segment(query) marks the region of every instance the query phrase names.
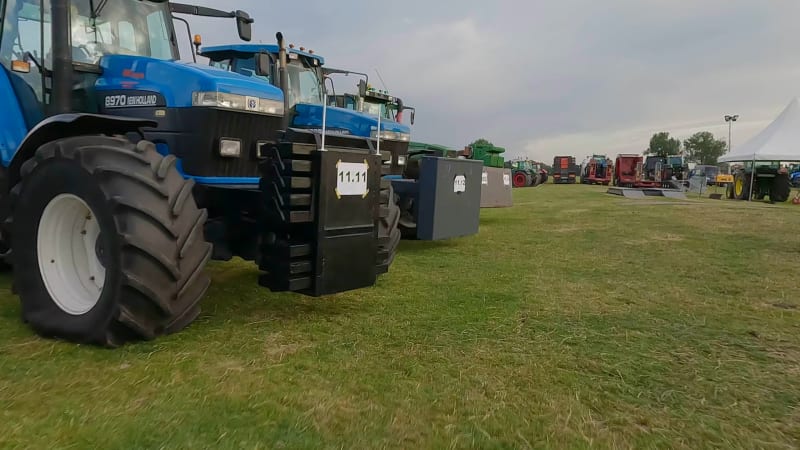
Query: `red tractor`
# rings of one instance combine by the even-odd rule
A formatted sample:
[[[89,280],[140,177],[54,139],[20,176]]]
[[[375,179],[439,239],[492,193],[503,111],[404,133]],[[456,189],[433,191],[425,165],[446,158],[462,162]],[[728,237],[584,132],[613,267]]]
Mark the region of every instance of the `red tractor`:
[[[610,159],[604,155],[595,155],[582,167],[581,176],[581,184],[596,184],[609,185],[614,177],[614,165]]]
[[[661,186],[659,182],[644,179],[643,156],[634,154],[622,154],[617,156],[614,166],[614,172],[613,183],[615,186],[636,188],[647,188]]]

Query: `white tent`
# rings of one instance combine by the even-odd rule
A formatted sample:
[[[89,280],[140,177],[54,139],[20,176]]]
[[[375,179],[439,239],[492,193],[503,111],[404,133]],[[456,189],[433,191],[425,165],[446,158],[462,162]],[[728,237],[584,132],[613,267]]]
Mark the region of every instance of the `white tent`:
[[[757,135],[742,145],[735,148],[729,153],[720,158],[719,162],[770,161],[782,161],[787,162],[800,161],[800,99],[794,98],[779,116],[767,127]]]

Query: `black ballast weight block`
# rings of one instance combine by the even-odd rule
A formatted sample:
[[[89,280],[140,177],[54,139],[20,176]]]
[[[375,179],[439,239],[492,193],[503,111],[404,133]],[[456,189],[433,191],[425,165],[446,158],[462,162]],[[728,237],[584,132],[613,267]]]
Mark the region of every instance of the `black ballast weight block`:
[[[419,180],[392,180],[394,192],[402,197],[411,196],[414,200],[414,211],[417,227],[417,240],[440,240],[476,234],[479,230],[483,161],[425,156],[420,161]]]
[[[281,143],[272,148],[261,167],[262,175],[260,186],[265,207],[265,226],[263,230],[259,266],[263,273],[258,283],[274,291],[292,291],[313,296],[321,296],[371,286],[376,282],[375,270],[377,246],[376,233],[380,186],[380,158],[363,150],[328,147],[327,151],[318,151],[315,144]],[[366,194],[354,194],[343,185],[337,185],[340,165],[350,167],[363,168],[367,175]],[[351,180],[363,180],[363,173],[350,173]],[[348,174],[342,173],[342,182]]]

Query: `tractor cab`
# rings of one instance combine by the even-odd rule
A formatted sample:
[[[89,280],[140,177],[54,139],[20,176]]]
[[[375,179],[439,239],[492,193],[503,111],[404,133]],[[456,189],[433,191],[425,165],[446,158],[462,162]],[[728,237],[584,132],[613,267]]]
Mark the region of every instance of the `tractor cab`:
[[[379,116],[385,121],[392,121],[398,123],[404,123],[406,116],[405,112],[409,110],[408,120],[410,125],[413,125],[415,121],[415,108],[410,106],[405,105],[401,98],[390,95],[387,90],[377,90],[365,82],[360,82],[358,86],[359,90],[359,94],[349,93],[333,95],[328,98],[329,105],[359,111],[372,116]],[[330,78],[332,74],[341,73],[349,74],[353,72],[325,68],[326,77]]]
[[[665,179],[673,179],[683,181],[688,180],[689,166],[688,161],[684,155],[671,155],[667,157],[667,168],[669,171],[666,175]]]

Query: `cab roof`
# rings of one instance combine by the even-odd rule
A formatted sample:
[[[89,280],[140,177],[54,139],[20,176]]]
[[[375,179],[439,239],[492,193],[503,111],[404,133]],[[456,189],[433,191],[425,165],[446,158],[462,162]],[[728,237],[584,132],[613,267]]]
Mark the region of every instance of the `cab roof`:
[[[208,58],[211,55],[224,58],[237,58],[248,57],[256,53],[264,53],[277,54],[279,50],[278,44],[233,44],[228,45],[204,46],[199,54]],[[324,65],[324,58],[308,51],[301,51],[297,48],[291,48],[287,47],[287,52],[290,53],[318,60],[320,65]]]

